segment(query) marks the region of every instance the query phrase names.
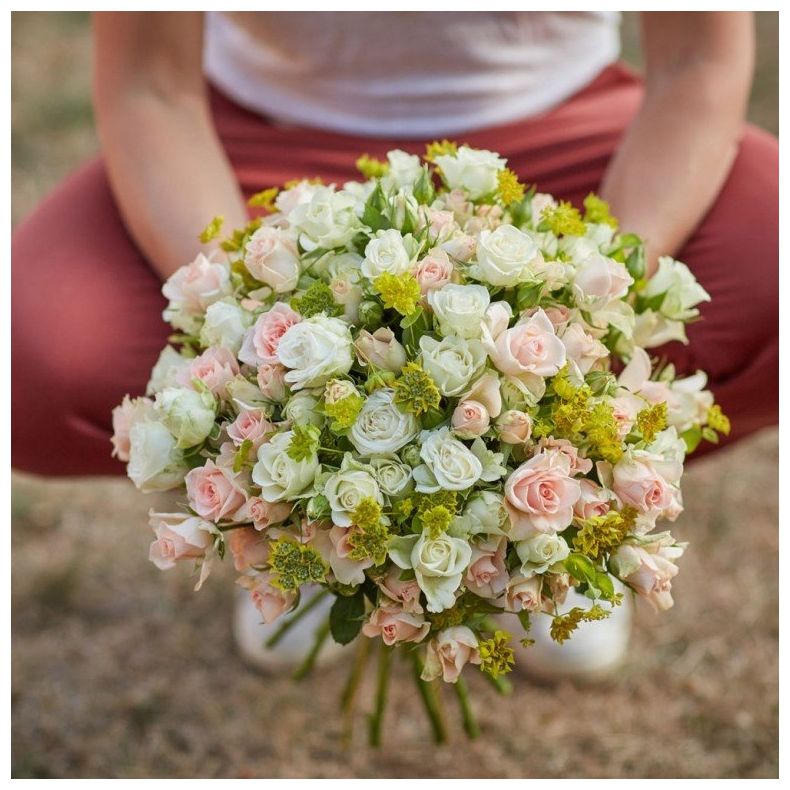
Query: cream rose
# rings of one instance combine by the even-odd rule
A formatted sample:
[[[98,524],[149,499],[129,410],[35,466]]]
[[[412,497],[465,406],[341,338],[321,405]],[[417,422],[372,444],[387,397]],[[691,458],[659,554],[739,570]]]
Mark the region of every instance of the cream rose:
[[[352,338],[347,324],[340,319],[327,317],[320,313],[290,327],[281,338],[277,347],[277,357],[279,362],[290,369],[283,377],[293,390],[324,385],[329,378],[348,373],[353,363],[352,348]]]
[[[253,277],[267,285],[276,293],[286,293],[295,289],[299,278],[300,270],[300,261],[296,241],[291,231],[267,225],[263,225],[255,231],[246,244],[244,260],[245,265]]]
[[[365,249],[365,256],[361,266],[361,271],[364,277],[372,281],[385,272],[395,275],[403,274],[409,271],[411,267],[411,256],[404,243],[404,238],[399,230],[392,228],[387,230],[378,231],[376,237],[369,242]]]
[[[465,664],[469,663],[480,664],[477,639],[471,629],[465,626],[457,626],[443,630],[433,639],[429,643],[422,675],[422,680],[429,681],[442,677],[445,682],[456,683]]]
[[[520,574],[516,574],[510,578],[507,584],[505,594],[505,611],[516,613],[523,611],[538,612],[543,604],[541,595],[543,580],[541,576],[532,576],[528,578]]]
[[[464,189],[472,201],[492,193],[498,188],[498,173],[505,168],[506,160],[491,151],[479,149],[473,149],[465,145],[459,148],[455,154],[437,156],[434,163],[440,168],[443,179],[450,189]]]
[[[315,477],[320,465],[316,454],[299,462],[293,459],[286,453],[293,436],[292,430],[275,435],[269,442],[263,444],[258,451],[258,460],[252,470],[252,481],[261,487],[261,498],[268,502],[276,502],[295,499],[301,496],[306,496],[312,489]]]
[[[169,387],[158,393],[155,400],[154,409],[162,423],[176,439],[176,446],[182,450],[200,444],[213,429],[216,415],[216,400],[208,390],[199,392],[192,389]]]
[[[443,336],[456,335],[468,339],[476,339],[481,337],[481,327],[490,299],[488,291],[484,286],[474,285],[461,285],[450,283],[438,289],[429,291],[427,300],[439,325],[439,331]]]
[[[361,364],[370,364],[377,368],[392,372],[399,372],[407,362],[405,349],[396,338],[394,332],[388,327],[381,327],[371,333],[366,330],[361,330],[354,344],[358,359]]]
[[[288,222],[299,234],[299,242],[304,250],[310,251],[320,248],[329,250],[347,246],[362,226],[356,214],[356,200],[354,196],[344,191],[336,192],[333,186],[316,186],[309,196],[309,200],[299,202],[287,215]]]
[[[203,325],[200,332],[200,341],[203,346],[221,346],[230,350],[233,354],[237,354],[240,350],[243,338],[253,319],[251,313],[241,307],[235,300],[228,298],[213,303],[207,308]]]
[[[383,506],[383,498],[374,475],[374,470],[370,467],[355,461],[350,453],[345,453],[340,469],[328,477],[324,485],[324,495],[327,499],[332,512],[331,516],[334,524],[343,527],[350,527],[353,522],[351,516],[363,499],[370,498]]]
[[[539,533],[525,540],[516,542],[515,546],[517,554],[522,563],[521,571],[524,577],[528,578],[536,574],[543,574],[555,564],[561,562],[567,558],[570,552],[569,546],[561,536],[548,533]]]
[[[432,432],[424,432],[419,456],[425,462],[414,470],[417,492],[432,493],[441,489],[459,491],[470,488],[479,480],[483,473],[482,463],[471,450],[459,441],[451,436],[448,427]]]
[[[497,427],[501,441],[507,444],[517,445],[524,444],[528,441],[531,435],[532,427],[532,421],[528,413],[512,409],[502,413],[497,421]]]
[[[471,269],[472,277],[495,286],[511,287],[532,278],[534,267],[543,261],[538,245],[529,234],[511,225],[501,225],[492,231],[484,230],[478,236],[476,255],[477,262]]]
[[[381,492],[390,497],[397,497],[405,494],[410,490],[412,481],[411,476],[411,467],[397,460],[397,457],[378,456],[369,460],[368,465],[372,468],[375,479]]]
[[[699,310],[695,307],[702,302],[710,301],[710,296],[699,283],[686,265],[668,256],[661,256],[658,261],[658,269],[648,281],[640,295],[651,300],[663,295],[658,311],[672,321],[687,321],[699,315]]]
[[[365,402],[349,434],[349,439],[361,456],[373,456],[397,452],[416,437],[420,430],[419,423],[414,415],[402,412],[393,402],[394,391],[389,389],[381,389],[374,392]]]
[[[452,396],[460,394],[477,374],[485,363],[486,353],[481,343],[475,340],[469,340],[456,336],[448,336],[438,341],[425,334],[419,340],[420,356],[424,370],[431,376],[443,396]]]

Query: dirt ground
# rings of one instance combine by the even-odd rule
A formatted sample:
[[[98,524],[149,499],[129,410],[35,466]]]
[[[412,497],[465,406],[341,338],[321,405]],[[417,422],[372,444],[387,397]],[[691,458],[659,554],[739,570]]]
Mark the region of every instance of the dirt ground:
[[[484,737],[470,744],[454,722],[448,746],[433,747],[405,667],[397,667],[385,729],[384,747],[376,752],[365,745],[364,709],[360,710],[354,746],[345,751],[340,744],[341,723],[336,707],[346,670],[338,666],[299,683],[250,671],[235,654],[231,634],[233,568],[226,564],[197,595],[186,572],[159,573],[147,560],[146,512],[158,499],[139,495],[126,480],[45,481],[21,475],[12,476],[12,771],[16,777],[774,777],[778,776],[778,436],[771,430],[689,468],[683,489],[687,508],[673,532],[691,543],[675,586],[677,606],[663,617],[639,611],[630,660],[615,680],[599,686],[540,686],[518,678],[512,698],[497,697],[479,677],[470,678]],[[89,50],[85,15],[15,14],[13,22],[13,69],[14,217],[19,220],[52,183],[95,148],[88,94]],[[764,13],[759,20],[760,55],[752,118],[776,130],[776,15]],[[448,693],[445,707],[453,715],[454,700]]]

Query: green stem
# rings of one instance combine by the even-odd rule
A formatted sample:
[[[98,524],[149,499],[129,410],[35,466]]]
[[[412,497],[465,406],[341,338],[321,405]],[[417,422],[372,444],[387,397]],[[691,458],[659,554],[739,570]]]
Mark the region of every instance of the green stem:
[[[382,642],[381,646],[377,676],[377,686],[374,711],[370,721],[369,741],[371,746],[377,747],[381,745],[381,731],[384,711],[386,707],[393,650]]]
[[[320,602],[325,596],[329,594],[329,590],[321,589],[308,601],[301,607],[273,633],[271,637],[264,643],[267,648],[274,647],[284,636],[288,631],[294,625],[300,620]]]
[[[412,651],[413,663],[413,671],[414,679],[430,722],[435,743],[439,744],[445,742],[447,738],[445,725],[432,688],[430,684],[421,678],[423,667],[423,663],[417,650]]]
[[[312,648],[302,663],[292,675],[293,680],[297,681],[301,680],[309,674],[324,643],[329,634],[330,630],[328,619],[316,632],[315,639]]]
[[[512,694],[512,685],[506,677],[502,676],[495,678],[487,673],[483,673],[485,677],[495,688],[500,694],[506,696]]]
[[[456,695],[462,712],[464,729],[470,739],[474,739],[480,736],[480,729],[473,710],[469,696],[468,689],[465,679],[460,675],[454,686]]]
[[[362,679],[369,655],[372,640],[368,638],[360,638],[358,642],[354,663],[342,693],[340,701],[341,711],[344,721],[341,739],[345,748],[350,747],[353,733],[354,711],[357,694]]]

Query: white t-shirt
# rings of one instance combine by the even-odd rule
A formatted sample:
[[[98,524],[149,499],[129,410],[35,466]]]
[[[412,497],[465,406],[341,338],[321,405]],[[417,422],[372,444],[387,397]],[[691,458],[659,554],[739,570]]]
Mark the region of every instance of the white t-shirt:
[[[214,12],[207,14],[204,59],[205,76],[231,99],[279,122],[367,136],[416,138],[455,135],[543,113],[583,87],[620,55],[619,13],[607,12]]]

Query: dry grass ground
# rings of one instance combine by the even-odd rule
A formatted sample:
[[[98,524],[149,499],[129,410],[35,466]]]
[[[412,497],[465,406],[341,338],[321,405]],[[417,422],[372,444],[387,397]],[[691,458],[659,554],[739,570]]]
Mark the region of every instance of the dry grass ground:
[[[364,747],[363,720],[359,720],[357,747],[341,751],[336,703],[345,672],[339,667],[299,684],[250,672],[235,655],[231,639],[232,569],[225,566],[199,595],[185,573],[161,574],[147,563],[146,510],[156,502],[139,495],[126,481],[49,482],[22,476],[13,477],[13,533],[12,758],[15,777],[190,777],[194,776],[339,777],[776,777],[778,771],[777,434],[769,431],[690,468],[684,488],[687,508],[674,532],[692,543],[676,585],[677,608],[661,617],[640,611],[629,663],[614,682],[588,689],[568,683],[548,688],[521,681],[511,699],[495,698],[483,682],[472,683],[486,737],[469,745],[457,727],[448,746],[433,748],[409,683],[396,683],[385,727],[385,748],[375,752]],[[89,53],[84,15],[13,15],[14,217],[19,219],[56,179],[95,148],[87,89]],[[776,129],[776,15],[761,15],[759,77],[752,108],[758,123]]]

